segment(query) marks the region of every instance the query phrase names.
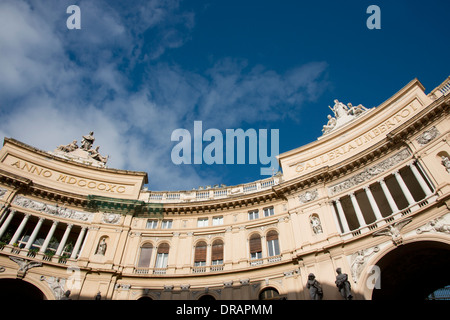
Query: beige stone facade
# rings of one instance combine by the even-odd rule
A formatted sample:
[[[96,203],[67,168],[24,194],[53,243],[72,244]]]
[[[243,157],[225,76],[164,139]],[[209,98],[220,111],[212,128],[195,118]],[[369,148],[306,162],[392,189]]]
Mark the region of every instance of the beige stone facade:
[[[344,299],[335,284],[337,267],[348,276],[353,300],[402,297],[423,297],[448,283],[450,240],[450,158],[449,78],[428,94],[416,78],[382,104],[348,119],[309,144],[279,155],[282,174],[252,183],[229,187],[215,187],[201,190],[154,192],[142,188],[147,181],[147,173],[111,169],[78,162],[36,149],[13,139],[6,139],[0,153],[0,287],[34,292],[42,299],[61,299],[68,289],[72,300],[89,299],[134,300],[145,298],[156,300],[241,299],[267,299],[309,300],[308,275],[313,273],[322,286],[324,300]],[[417,272],[432,272],[434,277],[425,284],[412,279]]]

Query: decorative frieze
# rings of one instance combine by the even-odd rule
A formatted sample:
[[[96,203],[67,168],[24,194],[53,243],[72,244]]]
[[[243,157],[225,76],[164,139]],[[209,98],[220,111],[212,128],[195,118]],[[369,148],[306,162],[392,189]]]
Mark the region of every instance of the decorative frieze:
[[[333,195],[344,191],[364,182],[369,180],[378,175],[388,170],[409,157],[411,156],[409,149],[404,149],[394,155],[375,165],[371,167],[366,169],[362,172],[355,175],[343,181],[328,188],[330,195]]]
[[[84,221],[91,222],[93,218],[93,213],[83,212],[77,211],[56,205],[52,205],[41,202],[40,201],[32,200],[22,196],[18,196],[14,199],[13,203],[21,207],[34,210],[40,212],[56,216],[63,218],[67,218],[71,219]]]

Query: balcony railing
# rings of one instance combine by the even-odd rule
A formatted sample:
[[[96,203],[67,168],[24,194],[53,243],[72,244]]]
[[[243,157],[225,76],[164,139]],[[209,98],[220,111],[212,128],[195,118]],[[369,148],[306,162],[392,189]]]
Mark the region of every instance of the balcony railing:
[[[164,203],[165,202],[181,202],[202,201],[214,199],[220,199],[231,196],[242,194],[247,194],[257,192],[263,190],[270,189],[272,186],[277,185],[281,182],[281,176],[274,176],[266,179],[236,186],[207,187],[189,191],[164,192],[154,191],[148,191],[149,194],[146,200],[150,202]]]

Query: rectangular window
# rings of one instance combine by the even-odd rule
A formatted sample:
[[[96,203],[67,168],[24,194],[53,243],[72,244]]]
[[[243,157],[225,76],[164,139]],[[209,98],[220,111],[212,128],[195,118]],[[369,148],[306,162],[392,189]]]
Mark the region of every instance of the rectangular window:
[[[155,268],[167,268],[168,258],[168,253],[159,253],[158,252],[156,261],[155,266]]]
[[[162,223],[161,228],[164,229],[168,229],[172,228],[172,220],[162,220]]]
[[[199,218],[198,220],[197,227],[207,227],[208,225],[208,218]]]
[[[268,250],[269,256],[276,256],[280,255],[278,239],[274,239],[267,242],[268,246]]]
[[[155,229],[157,228],[158,220],[149,219],[148,221],[147,219],[146,228],[149,229]]]
[[[251,258],[252,260],[257,259],[262,259],[262,252],[260,251],[258,252],[251,253]]]
[[[222,259],[218,259],[216,260],[212,260],[212,265],[221,265],[223,264],[223,260]]]
[[[223,225],[223,216],[219,216],[217,217],[213,217],[213,226]]]
[[[264,215],[264,217],[273,216],[274,214],[274,208],[272,207],[267,207],[269,208],[265,208],[263,209]]]
[[[254,211],[249,211],[248,214],[248,219],[251,220],[258,219],[259,217],[259,211],[257,210],[252,210]]]

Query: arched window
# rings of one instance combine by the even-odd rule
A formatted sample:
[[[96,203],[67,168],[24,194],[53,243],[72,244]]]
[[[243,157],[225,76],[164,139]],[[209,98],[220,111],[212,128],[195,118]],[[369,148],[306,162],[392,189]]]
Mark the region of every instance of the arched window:
[[[137,267],[142,268],[149,268],[152,254],[153,250],[153,245],[150,243],[146,243],[140,248],[140,252],[139,259]]]
[[[159,245],[157,251],[157,256],[155,266],[155,268],[167,268],[168,260],[168,256],[170,247],[168,243],[163,243]]]
[[[261,259],[262,257],[262,250],[261,239],[259,234],[253,234],[250,238],[249,244],[250,248],[250,255],[252,260],[257,259]]]
[[[263,290],[259,295],[259,300],[270,300],[279,299],[279,292],[275,289],[270,287]]]
[[[212,245],[211,264],[214,265],[219,265],[223,264],[223,250],[224,244],[222,240],[215,240]]]
[[[268,232],[266,237],[267,241],[268,255],[269,257],[274,256],[278,256],[280,253],[279,246],[278,233],[274,230]]]
[[[205,266],[206,264],[207,245],[205,241],[201,241],[196,244],[195,249],[194,262],[194,266]]]

